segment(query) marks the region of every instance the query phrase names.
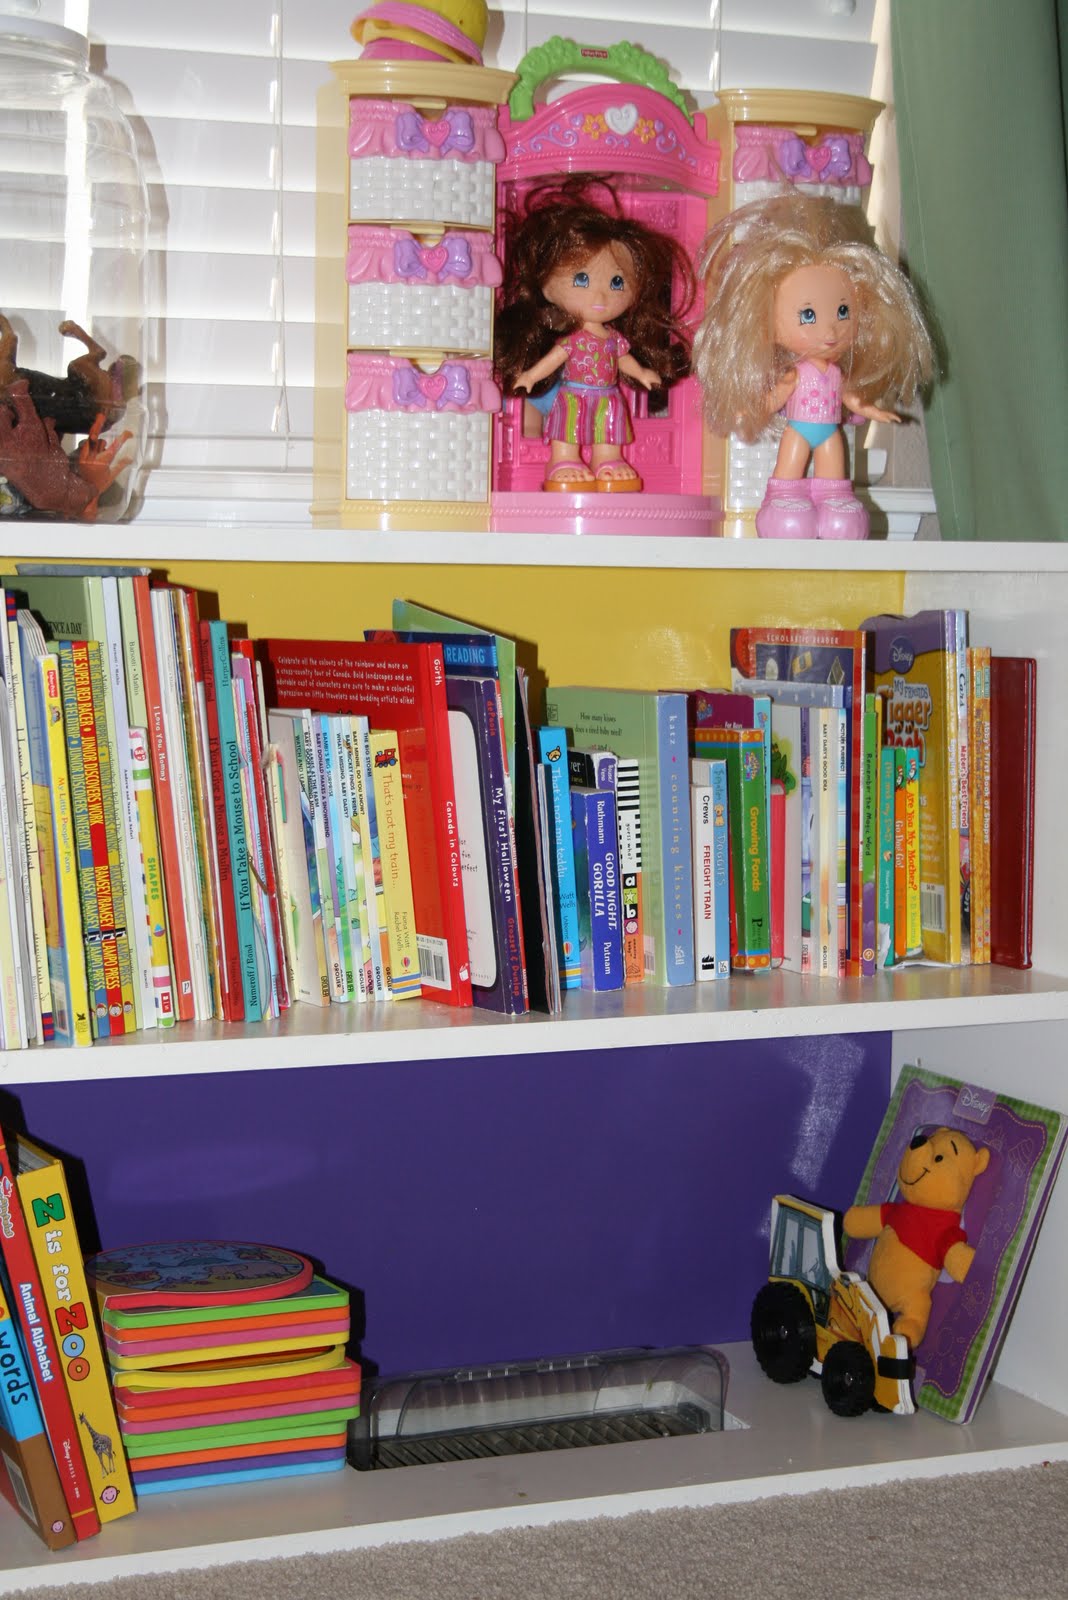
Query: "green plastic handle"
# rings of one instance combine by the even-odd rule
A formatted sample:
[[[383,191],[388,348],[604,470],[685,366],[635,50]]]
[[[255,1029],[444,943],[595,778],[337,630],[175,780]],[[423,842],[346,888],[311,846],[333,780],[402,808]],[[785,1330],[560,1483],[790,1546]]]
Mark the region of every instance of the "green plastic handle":
[[[542,83],[563,73],[581,71],[652,89],[670,100],[692,122],[683,94],[670,79],[659,61],[639,46],[624,41],[606,48],[579,45],[572,40],[555,36],[526,53],[518,65],[516,82],[507,101],[512,122],[525,120],[533,115],[535,93]]]

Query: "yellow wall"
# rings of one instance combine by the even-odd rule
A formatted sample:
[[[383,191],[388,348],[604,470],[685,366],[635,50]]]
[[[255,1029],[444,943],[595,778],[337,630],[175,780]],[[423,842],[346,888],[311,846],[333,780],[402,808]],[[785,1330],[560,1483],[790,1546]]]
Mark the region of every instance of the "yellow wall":
[[[688,687],[728,683],[728,628],[743,624],[815,624],[850,628],[871,613],[902,610],[903,577],[892,573],[731,572],[420,566],[249,565],[221,563],[175,564],[167,570],[169,578],[218,596],[220,616],[246,625],[250,634],[356,638],[364,627],[389,626],[391,600],[396,596],[412,599],[518,639],[521,661],[536,681],[611,683],[621,687]]]

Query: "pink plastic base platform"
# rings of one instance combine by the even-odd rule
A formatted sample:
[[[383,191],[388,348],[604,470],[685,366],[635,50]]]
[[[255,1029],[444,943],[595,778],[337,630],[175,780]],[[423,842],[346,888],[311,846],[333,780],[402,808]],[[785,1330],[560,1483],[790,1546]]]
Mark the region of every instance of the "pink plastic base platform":
[[[722,535],[722,507],[719,500],[709,496],[638,493],[548,493],[540,490],[535,492],[494,492],[491,497],[490,528],[493,532],[656,537],[713,537]]]

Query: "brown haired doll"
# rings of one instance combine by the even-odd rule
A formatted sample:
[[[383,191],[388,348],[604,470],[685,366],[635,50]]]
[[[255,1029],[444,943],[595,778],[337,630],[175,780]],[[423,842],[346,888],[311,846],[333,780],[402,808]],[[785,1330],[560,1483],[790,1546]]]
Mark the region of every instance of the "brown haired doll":
[[[527,392],[544,417],[543,437],[551,442],[550,464],[542,487],[557,491],[638,491],[643,485],[637,471],[623,459],[622,447],[634,438],[628,405],[618,383],[620,375],[647,389],[675,382],[689,373],[689,337],[682,319],[694,296],[692,265],[674,239],[624,215],[611,184],[584,175],[540,184],[527,193],[522,212],[505,216],[505,279],[495,331],[495,364],[505,393]],[[682,285],[682,304],[673,307],[674,285]],[[594,203],[592,192],[608,203]]]

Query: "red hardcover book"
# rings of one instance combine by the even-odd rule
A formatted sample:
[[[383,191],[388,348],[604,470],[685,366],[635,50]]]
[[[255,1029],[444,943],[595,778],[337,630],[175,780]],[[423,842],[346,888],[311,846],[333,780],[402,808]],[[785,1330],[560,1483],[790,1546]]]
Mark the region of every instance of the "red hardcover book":
[[[147,730],[150,760],[155,794],[159,835],[178,1020],[185,1021],[194,1019],[194,996],[191,957],[181,879],[181,865],[170,777],[170,761],[164,724],[161,682],[155,646],[155,633],[149,580],[140,574],[131,579],[141,652],[142,675],[149,722]]]
[[[225,1020],[237,1022],[244,1021],[244,1001],[233,872],[226,807],[226,778],[223,770],[210,621],[200,621],[198,631],[200,639],[207,731],[207,750],[214,835],[214,851],[217,870],[216,891],[221,937],[222,1000]]]
[[[269,639],[261,641],[268,701],[278,707],[367,716],[372,727],[397,730],[422,980],[428,995],[462,1007],[473,1004],[468,951],[442,646],[435,643],[408,645],[394,643]]]
[[[1037,666],[1034,658],[992,656],[990,660],[990,796],[991,814],[990,853],[991,961],[1024,970],[1032,965],[1033,879]]]
[[[854,976],[862,974],[864,841],[862,832],[863,726],[865,699],[870,669],[868,637],[863,630],[771,626],[732,628],[730,634],[730,655],[733,681],[738,684],[753,678],[777,678],[781,681],[844,684],[849,727],[848,793],[849,797],[849,837],[847,862],[849,947],[840,969]]]
[[[67,1505],[79,1540],[100,1532],[100,1522],[76,1427],[72,1404],[63,1374],[62,1357],[56,1342],[2,1129],[0,1129],[0,1246],[11,1288],[11,1298],[37,1391],[39,1405]]]

